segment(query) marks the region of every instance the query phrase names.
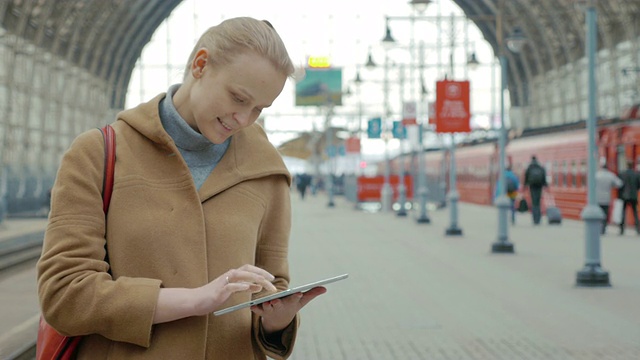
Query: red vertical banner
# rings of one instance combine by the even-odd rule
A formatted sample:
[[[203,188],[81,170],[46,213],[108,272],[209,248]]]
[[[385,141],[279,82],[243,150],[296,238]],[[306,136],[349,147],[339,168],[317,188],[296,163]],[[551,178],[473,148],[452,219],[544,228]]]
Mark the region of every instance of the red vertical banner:
[[[470,96],[469,92],[470,86],[469,81],[458,81],[443,80],[437,81],[436,88],[436,133],[470,132]]]
[[[345,144],[346,152],[349,153],[360,153],[361,151],[361,146],[360,139],[357,137],[350,137],[345,140]]]

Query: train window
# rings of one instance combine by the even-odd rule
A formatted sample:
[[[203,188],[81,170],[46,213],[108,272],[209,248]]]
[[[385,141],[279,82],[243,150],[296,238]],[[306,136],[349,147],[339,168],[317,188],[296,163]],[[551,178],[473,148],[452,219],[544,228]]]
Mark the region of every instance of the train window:
[[[573,187],[577,187],[577,178],[578,172],[577,165],[574,159],[571,162],[571,184]]]
[[[568,186],[568,165],[566,160],[563,160],[562,167],[561,171],[562,175],[561,185],[564,186]]]
[[[556,185],[556,187],[559,183],[558,167],[557,160],[554,160],[552,163],[551,174],[552,172],[552,184],[550,185]]]
[[[622,171],[626,170],[627,166],[626,165],[626,156],[625,152],[624,145],[618,145],[617,148],[617,158],[618,172],[622,172]]]
[[[547,161],[544,165],[544,167],[546,174],[546,179],[545,179],[548,185],[552,180],[552,174],[551,170],[552,166],[552,162],[551,161]]]
[[[582,159],[580,165],[580,177],[581,181],[580,185],[581,187],[585,187],[587,183],[587,164],[585,159]]]

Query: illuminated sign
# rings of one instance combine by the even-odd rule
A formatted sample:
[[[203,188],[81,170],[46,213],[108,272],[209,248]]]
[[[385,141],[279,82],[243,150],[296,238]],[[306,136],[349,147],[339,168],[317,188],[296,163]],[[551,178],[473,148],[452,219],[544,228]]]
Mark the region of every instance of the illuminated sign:
[[[309,56],[307,62],[309,67],[312,68],[327,68],[331,67],[331,62],[329,57],[325,56]]]

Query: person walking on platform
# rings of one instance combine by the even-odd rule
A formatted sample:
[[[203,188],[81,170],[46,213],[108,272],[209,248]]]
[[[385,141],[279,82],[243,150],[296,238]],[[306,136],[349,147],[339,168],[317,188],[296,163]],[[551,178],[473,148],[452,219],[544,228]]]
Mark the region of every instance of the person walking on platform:
[[[309,186],[312,180],[310,175],[306,173],[302,173],[297,176],[296,177],[296,186],[300,195],[300,199],[304,200],[306,193],[307,189]]]
[[[107,221],[103,207],[104,139],[96,128],[78,135],[63,157],[52,192],[51,211],[40,258],[37,265],[38,292],[43,317],[51,327],[68,336],[82,336],[76,359],[285,359],[291,355],[299,323],[298,310],[327,290],[324,286],[215,317],[214,311],[289,287],[288,252],[291,227],[291,177],[280,154],[269,141],[263,128],[255,123],[261,112],[274,102],[296,70],[281,38],[269,22],[242,17],[227,19],[205,31],[189,55],[183,82],[171,86],[148,102],[119,113],[112,125],[116,135],[117,153],[113,191]]]
[[[637,208],[638,202],[638,191],[640,188],[640,174],[635,170],[633,161],[627,161],[627,169],[620,173],[620,177],[624,185],[619,189],[619,198],[623,200],[622,220],[620,226],[620,235],[624,234],[625,226],[625,220],[627,207],[631,208],[634,218],[634,225],[638,234],[640,234],[640,225],[638,219],[638,212]]]
[[[533,222],[534,226],[540,224],[541,218],[541,202],[542,192],[545,187],[547,187],[546,175],[546,171],[542,165],[538,162],[537,158],[534,154],[531,158],[531,162],[525,172],[524,186],[529,188],[531,199],[531,206]]]
[[[513,226],[515,224],[516,204],[516,199],[518,196],[518,191],[520,188],[520,181],[517,176],[512,170],[511,165],[508,165],[505,170],[506,187],[505,192],[507,196],[510,200],[511,206],[511,222]],[[494,195],[494,199],[497,199],[500,182],[498,181],[496,185],[496,189]]]
[[[602,224],[601,230],[601,234],[606,234],[606,228],[610,220],[610,206],[612,193],[612,189],[619,188],[623,185],[623,181],[615,174],[608,169],[604,157],[601,161],[601,168],[595,173],[596,187],[596,195],[597,201],[601,209],[603,210],[605,217]]]
[[[511,221],[512,225],[515,225],[516,205],[516,199],[518,196],[518,191],[520,188],[520,181],[518,177],[512,170],[512,165],[508,165],[505,171],[505,175],[507,186],[506,193],[509,198],[511,202]]]

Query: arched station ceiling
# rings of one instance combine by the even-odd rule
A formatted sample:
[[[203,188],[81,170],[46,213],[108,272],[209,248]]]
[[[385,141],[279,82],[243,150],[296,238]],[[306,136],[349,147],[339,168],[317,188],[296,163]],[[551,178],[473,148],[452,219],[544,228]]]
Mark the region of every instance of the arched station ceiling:
[[[161,23],[166,19],[181,0],[0,0],[0,18],[3,31],[20,37],[40,48],[44,49],[106,81],[113,90],[111,105],[115,108],[123,108],[130,76],[143,49]],[[33,56],[39,56],[36,51]]]
[[[107,82],[113,90],[111,105],[115,108],[123,107],[130,76],[143,49],[163,20],[168,17],[181,0],[0,0],[0,18],[3,32],[8,32],[49,51],[84,69]],[[497,54],[496,17],[500,12],[505,36],[517,25],[523,30],[529,41],[519,55],[508,52],[511,98],[513,105],[527,105],[527,97],[517,93],[520,89],[526,93],[532,78],[577,60],[584,56],[585,36],[585,13],[576,6],[577,0],[454,0],[471,20],[475,22]],[[625,40],[631,40],[637,47],[640,30],[640,0],[598,0],[597,4],[598,16],[599,47],[614,49],[615,45]]]
[[[518,96],[515,92],[519,89],[527,89],[533,77],[558,69],[566,64],[573,63],[585,56],[586,33],[585,10],[579,5],[588,1],[582,0],[453,0],[479,28],[496,53],[499,54],[498,37],[496,31],[498,13],[502,21],[504,45],[507,35],[516,27],[521,27],[528,42],[518,55],[505,50],[509,66],[509,87],[513,105],[528,105],[526,96]],[[629,39],[637,48],[640,35],[640,0],[597,0],[598,38],[598,49],[608,48],[614,51],[616,45]]]

